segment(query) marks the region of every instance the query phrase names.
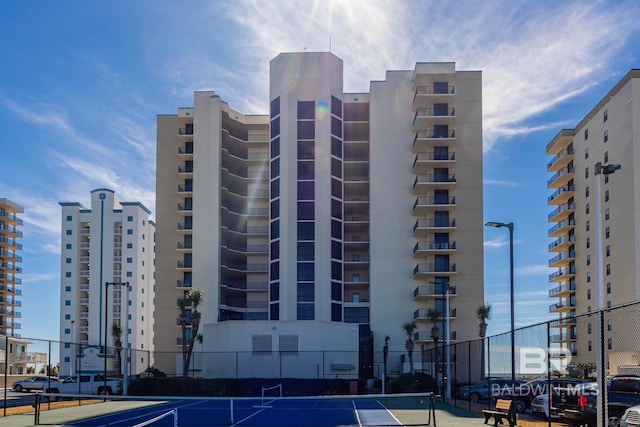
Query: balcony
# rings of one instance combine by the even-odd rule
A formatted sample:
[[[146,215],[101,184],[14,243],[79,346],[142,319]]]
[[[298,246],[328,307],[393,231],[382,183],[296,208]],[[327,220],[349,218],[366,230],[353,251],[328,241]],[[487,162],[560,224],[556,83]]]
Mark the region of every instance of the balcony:
[[[568,185],[570,186],[565,186],[557,189],[552,195],[548,197],[548,204],[553,205],[560,205],[565,203],[574,195],[575,187],[574,185]]]
[[[431,151],[427,152],[417,152],[413,164],[413,174],[424,174],[434,167],[447,166],[455,164],[455,152],[436,152]]]
[[[247,250],[246,248],[247,253],[254,254],[267,254],[269,250],[269,245],[247,245]]]
[[[547,188],[558,188],[567,185],[571,179],[573,179],[575,175],[575,170],[572,166],[567,168],[559,171],[555,173],[552,177],[548,179],[547,184]]]
[[[565,235],[555,240],[555,241],[548,245],[548,250],[551,252],[563,252],[569,249],[570,245],[575,244],[576,239],[575,235]]]
[[[423,236],[435,231],[441,231],[454,230],[456,227],[456,223],[455,219],[447,218],[442,219],[438,218],[428,218],[424,219],[419,219],[414,223],[413,230],[413,236]]]
[[[565,167],[573,160],[574,156],[574,148],[568,148],[557,154],[548,162],[547,167],[547,172],[553,172],[558,171]]]
[[[193,191],[193,185],[191,184],[188,185],[184,184],[179,184],[178,187],[178,193],[192,193]]]
[[[415,288],[413,296],[414,300],[418,299],[431,298],[441,298],[446,295],[447,285],[431,284],[433,285],[422,285]],[[450,297],[454,297],[457,293],[455,287],[449,287],[449,293]]]
[[[567,252],[562,252],[552,258],[548,262],[548,267],[559,267],[568,266],[570,262],[575,261],[575,251],[569,251]]]
[[[575,276],[576,272],[576,271],[575,267],[571,268],[563,268],[549,275],[549,281],[552,282],[563,282],[568,280],[574,276]]]
[[[576,341],[578,335],[574,332],[561,332],[563,333],[551,335],[549,338],[551,343],[561,343],[565,342]]]
[[[186,223],[177,223],[177,231],[191,231],[192,229],[192,224]]]
[[[185,262],[181,260],[178,260],[176,265],[178,269],[191,269],[192,267],[192,263],[190,262]]]
[[[192,248],[192,242],[177,242],[177,250],[191,250]]]
[[[191,288],[192,286],[190,281],[178,280],[177,279],[176,286],[178,288]]]
[[[413,125],[414,130],[423,129],[429,126],[433,126],[435,124],[445,124],[452,125],[455,121],[455,108],[418,108],[414,116]]]
[[[456,245],[455,241],[443,242],[427,241],[423,241],[415,244],[413,249],[413,253],[414,257],[426,257],[431,254],[438,253],[451,253],[456,251]]]
[[[569,215],[575,211],[575,203],[568,203],[559,206],[550,213],[548,215],[548,222],[557,222],[565,220]]]
[[[436,274],[441,275],[456,274],[456,264],[454,263],[447,264],[422,263],[415,266],[413,273],[413,279],[425,279],[428,277]]]
[[[548,237],[559,237],[566,234],[575,227],[575,220],[569,220],[567,221],[562,221],[558,223],[552,227],[548,230]]]
[[[574,316],[570,316],[568,317],[564,317],[560,319],[555,320],[551,322],[551,327],[567,327],[571,326],[576,325],[576,317]]]
[[[414,320],[419,321],[430,320],[429,315],[428,317],[429,310],[435,310],[435,308],[431,309],[419,309],[415,310],[413,316]],[[450,312],[448,317],[451,321],[457,317],[457,310],[455,309],[450,309]],[[440,317],[442,319],[446,319],[445,315]],[[440,311],[442,310],[437,310]]]
[[[182,158],[186,158],[188,159],[193,158],[193,145],[189,144],[190,145],[180,146],[178,148],[178,155]]]
[[[435,187],[439,188],[444,187],[449,187],[456,184],[456,178],[454,174],[428,174],[424,175],[418,175],[415,179],[413,185],[413,195],[423,194],[427,194],[427,192]]]
[[[188,136],[193,135],[193,125],[189,126],[184,127],[186,128],[179,128],[178,131],[178,135],[181,136]]]
[[[563,284],[550,290],[549,291],[549,297],[565,297],[575,292],[576,288],[576,284],[573,280],[572,282]]]
[[[455,87],[452,85],[441,86],[435,85],[431,85],[427,86],[418,86],[415,91],[413,102],[414,107],[419,108],[423,108],[433,104],[434,103],[450,102],[454,99],[455,91]]]
[[[413,152],[426,152],[436,143],[440,146],[452,144],[455,142],[455,130],[451,129],[436,131],[432,129],[426,130],[416,130],[416,135],[413,142]]]
[[[193,165],[179,165],[177,170],[178,174],[184,175],[187,176],[191,176],[193,173]]]
[[[573,140],[574,135],[574,131],[570,129],[563,129],[555,136],[551,142],[547,144],[546,149],[546,153],[552,155],[558,154],[562,152],[570,145]]]
[[[551,304],[549,307],[549,312],[557,312],[555,313],[566,312],[570,311],[575,308],[575,304],[564,303],[562,302],[557,302],[559,303]]]
[[[179,203],[177,206],[177,210],[180,211],[192,211],[192,204],[188,203]]]
[[[456,202],[455,197],[451,196],[439,197],[420,197],[415,200],[413,207],[413,215],[425,215],[435,208],[441,211],[444,210],[451,210],[456,207]]]

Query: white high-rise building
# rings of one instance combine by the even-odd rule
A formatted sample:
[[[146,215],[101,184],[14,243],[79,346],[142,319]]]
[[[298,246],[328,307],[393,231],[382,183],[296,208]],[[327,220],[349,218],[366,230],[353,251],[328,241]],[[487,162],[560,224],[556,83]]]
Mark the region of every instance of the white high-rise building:
[[[202,362],[195,356],[193,370],[204,377],[260,377],[369,378],[380,375],[385,337],[390,337],[389,373],[408,370],[401,356],[406,338],[402,323],[416,321],[414,360],[434,345],[427,311],[439,310],[440,346],[445,340],[445,320],[450,320],[449,342],[474,339],[478,331],[477,307],[483,304],[482,84],[480,71],[457,71],[454,63],[417,63],[412,70],[388,71],[384,80],[371,82],[369,93],[344,93],[342,59],[327,53],[282,53],[271,61],[269,115],[246,115],[233,109],[214,92],[195,92],[193,108],[178,108],[178,114],[157,116],[157,261],[156,324],[162,335],[156,337],[156,366],[168,373],[180,373],[182,331],[175,323],[179,312],[176,301],[194,288],[203,290],[199,335],[204,339],[195,352],[209,352]],[[446,290],[450,291],[450,311],[446,315]]]
[[[140,202],[121,202],[111,189],[96,189],[91,192],[91,209],[87,208],[76,202],[61,202],[61,252],[60,375],[69,375],[75,372],[104,372],[104,360],[102,353],[106,338],[109,374],[140,373],[152,364],[154,335],[155,225],[149,218],[151,212]],[[120,332],[121,353],[118,359],[117,354],[117,328]]]

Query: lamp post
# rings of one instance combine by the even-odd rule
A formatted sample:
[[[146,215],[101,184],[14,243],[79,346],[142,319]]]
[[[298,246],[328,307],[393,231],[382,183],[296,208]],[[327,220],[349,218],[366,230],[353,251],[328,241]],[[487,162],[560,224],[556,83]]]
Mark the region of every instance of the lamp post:
[[[450,370],[451,357],[450,328],[450,294],[456,292],[456,288],[447,284],[446,288],[445,311],[446,309],[445,334],[446,349],[445,356],[446,360],[445,371],[445,397],[448,401],[451,399]]]
[[[104,377],[103,394],[107,395],[106,394],[107,388],[107,350],[108,328],[108,293],[109,285],[118,286],[126,286],[128,291],[129,282],[105,282],[105,299],[104,322],[104,350],[103,354],[104,358]],[[128,308],[128,302],[127,305]]]
[[[515,333],[514,310],[514,271],[513,248],[513,242],[514,222],[507,223],[497,222],[488,222],[484,225],[492,227],[501,228],[506,227],[509,231],[510,255],[510,325],[511,331],[510,335],[511,341],[511,391],[515,390]]]
[[[595,187],[595,262],[596,284],[596,302],[598,317],[596,324],[597,345],[596,354],[596,364],[597,382],[598,390],[605,390],[606,359],[604,349],[602,322],[603,322],[603,311],[605,307],[604,300],[604,278],[602,266],[603,262],[602,249],[602,229],[600,175],[608,175],[613,173],[621,168],[620,164],[615,164],[603,165],[599,162],[594,165]],[[601,392],[597,394],[597,427],[608,426],[608,414],[607,393]]]
[[[440,331],[436,324],[431,328],[431,336],[433,340],[434,344],[434,354],[435,354],[434,358],[435,358],[434,370],[436,381],[436,385],[439,392],[440,387],[438,383],[438,343]]]
[[[74,328],[75,320],[71,320],[71,345],[70,343],[71,352],[70,369],[70,376],[73,376],[74,372],[73,367],[74,369],[74,364],[76,359],[75,350],[75,345]]]

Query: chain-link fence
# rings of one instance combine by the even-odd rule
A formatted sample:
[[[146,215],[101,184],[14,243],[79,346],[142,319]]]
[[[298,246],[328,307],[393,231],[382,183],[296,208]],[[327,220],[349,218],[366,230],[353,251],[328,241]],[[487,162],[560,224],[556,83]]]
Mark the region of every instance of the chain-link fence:
[[[580,315],[558,308],[558,319],[516,329],[513,333],[513,347],[511,332],[470,341],[421,345],[416,344],[410,358],[407,351],[384,352],[381,343],[376,343],[372,357],[364,359],[356,352],[272,352],[258,355],[252,352],[205,352],[194,349],[187,372],[187,376],[210,378],[268,378],[366,379],[368,387],[374,391],[382,391],[382,378],[392,378],[412,371],[425,373],[436,379],[438,396],[449,397],[452,404],[474,410],[492,405],[492,399],[486,393],[473,394],[475,386],[479,390],[486,379],[511,379],[513,374],[518,381],[538,378],[574,378],[583,381],[595,381],[598,372],[605,380],[615,375],[640,375],[640,303],[636,302]],[[86,344],[27,338],[0,337],[0,369],[4,374],[4,389],[10,390],[14,382],[38,374],[62,377],[106,372],[110,376],[133,378],[157,366],[176,366],[174,372],[163,372],[168,376],[183,376],[181,352],[163,352],[115,347],[104,348]],[[361,372],[369,372],[364,378]]]

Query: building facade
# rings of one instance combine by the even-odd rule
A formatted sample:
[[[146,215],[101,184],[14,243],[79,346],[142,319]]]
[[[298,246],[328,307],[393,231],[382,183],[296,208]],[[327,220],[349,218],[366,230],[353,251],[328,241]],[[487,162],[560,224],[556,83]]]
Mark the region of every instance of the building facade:
[[[434,346],[427,310],[439,310],[440,342],[445,342],[445,319],[450,319],[449,341],[473,339],[477,334],[476,308],[484,301],[483,278],[482,162],[482,96],[480,71],[456,71],[454,63],[418,63],[413,70],[387,72],[384,80],[371,82],[368,93],[344,93],[342,60],[331,53],[282,53],[270,63],[270,110],[268,115],[246,115],[233,109],[214,92],[195,92],[193,108],[179,108],[177,114],[157,116],[157,264],[156,323],[163,336],[156,336],[156,365],[167,373],[180,372],[182,332],[176,325],[177,300],[193,289],[202,289],[201,320],[202,352],[209,352],[201,364],[196,356],[193,371],[206,377],[220,376],[379,377],[383,342],[388,335],[391,350],[403,351],[406,338],[402,323],[416,321],[417,329],[412,337],[418,348]],[[390,372],[408,370],[399,355],[389,360]],[[280,357],[254,359],[273,353]],[[446,315],[447,290],[451,303]]]
[[[17,215],[23,212],[23,207],[5,198],[0,198],[0,336],[20,337],[21,324],[15,321],[20,319],[21,313],[17,311],[22,305],[21,299],[22,291],[20,287],[22,281],[19,276],[22,272],[20,265],[22,258],[18,253],[22,248],[22,244],[17,241],[24,235],[18,227],[23,225],[23,220]]]
[[[640,156],[636,141],[640,136],[640,70],[634,69],[626,74],[574,129],[562,129],[546,147],[547,154],[553,156],[546,169],[553,174],[548,181],[548,187],[554,191],[548,198],[548,204],[553,209],[547,217],[552,226],[547,233],[553,240],[549,245],[550,258],[549,265],[557,270],[548,277],[553,286],[548,295],[554,300],[548,311],[559,314],[556,324],[560,332],[554,336],[554,343],[571,350],[574,362],[596,362],[596,316],[578,316],[602,308],[608,308],[640,299],[639,227],[637,227],[637,205],[640,195],[640,182],[635,172],[636,156]],[[604,333],[611,374],[617,373],[615,365],[640,364],[639,334],[636,326],[628,330],[629,318],[607,318]],[[597,173],[596,163],[603,165],[619,164],[621,169],[611,174]],[[598,266],[602,269],[602,283],[598,286]],[[598,236],[598,216],[601,221],[601,230]],[[636,354],[634,362],[628,356],[632,353]]]
[[[91,192],[91,209],[86,208],[77,202],[61,202],[61,246],[60,375],[68,375],[78,372],[104,372],[103,350],[106,343],[107,351],[108,370],[111,374],[140,373],[153,364],[154,316],[153,304],[155,281],[155,224],[149,220],[150,212],[142,203],[120,201],[111,189],[96,189]],[[121,347],[119,359],[116,355]]]

